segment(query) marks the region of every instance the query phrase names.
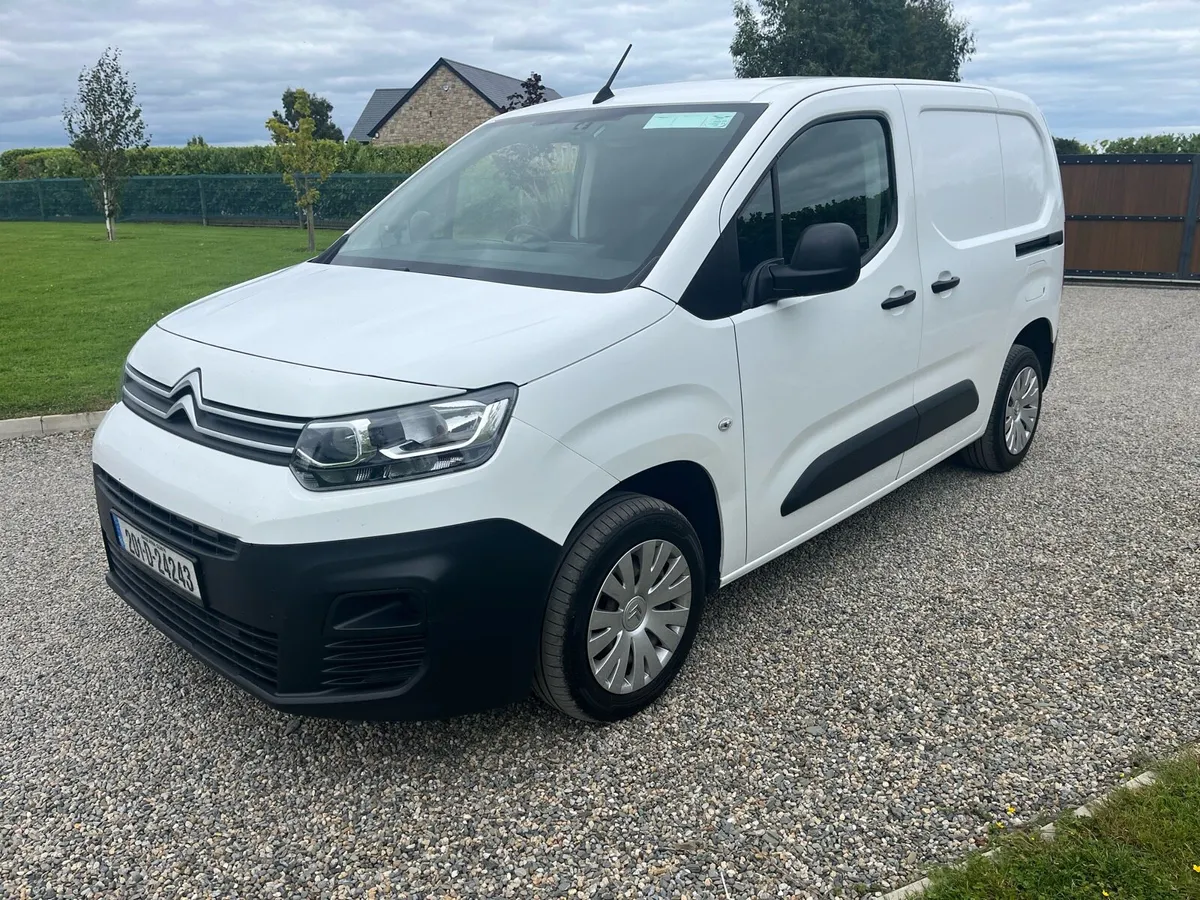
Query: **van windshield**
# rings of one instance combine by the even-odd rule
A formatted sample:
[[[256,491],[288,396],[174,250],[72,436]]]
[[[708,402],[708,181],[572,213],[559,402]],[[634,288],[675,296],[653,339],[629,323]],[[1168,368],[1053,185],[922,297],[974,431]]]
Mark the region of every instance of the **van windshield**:
[[[732,149],[764,108],[761,104],[739,104],[595,108],[519,116],[499,116],[429,162],[319,259],[326,263],[406,270],[536,286],[597,292],[619,290],[637,282],[648,271]]]

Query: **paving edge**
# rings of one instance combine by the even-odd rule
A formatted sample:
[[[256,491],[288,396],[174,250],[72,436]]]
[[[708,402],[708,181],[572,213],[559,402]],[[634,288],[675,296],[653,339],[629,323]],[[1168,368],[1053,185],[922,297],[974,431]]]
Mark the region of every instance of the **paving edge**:
[[[1103,796],[1064,814],[1080,817],[1090,817],[1098,807],[1123,790],[1136,790],[1154,784],[1158,775],[1152,771],[1147,771],[1134,778],[1119,784]],[[880,900],[904,900],[922,895],[931,885],[931,879],[926,877],[884,894]],[[1055,822],[1040,827],[1039,833],[1044,841],[1054,841],[1056,833]],[[1185,751],[1181,756],[1192,755],[1200,755],[1200,748],[1193,748]],[[991,858],[998,850],[991,850],[981,854],[982,858]],[[951,868],[959,868],[964,864],[960,863]]]
[[[32,436],[89,430],[97,427],[106,414],[107,410],[70,414],[20,418],[0,420],[0,440]]]

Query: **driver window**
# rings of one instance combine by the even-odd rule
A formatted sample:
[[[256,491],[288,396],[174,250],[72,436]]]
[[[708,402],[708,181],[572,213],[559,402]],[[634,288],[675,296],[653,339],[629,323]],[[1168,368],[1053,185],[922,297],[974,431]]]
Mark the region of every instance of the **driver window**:
[[[568,239],[580,151],[577,144],[561,142],[547,145],[512,144],[483,157],[462,171],[458,180],[455,208],[453,238],[522,241],[541,236],[552,239]]]
[[[863,256],[872,252],[886,237],[894,220],[894,194],[890,180],[887,137],[882,122],[874,117],[833,121],[817,125],[804,132],[786,149],[777,162],[784,256],[789,257],[805,228],[813,224],[836,222],[848,224],[855,230]]]
[[[776,257],[789,258],[805,228],[817,223],[840,222],[850,225],[855,231],[865,258],[886,240],[896,219],[896,196],[890,176],[888,135],[880,119],[866,117],[825,122],[802,132],[777,159],[773,168],[778,178],[779,205],[777,210],[770,192],[770,168],[739,214],[736,224],[740,266],[744,278],[759,262]],[[781,234],[781,247],[776,241]]]

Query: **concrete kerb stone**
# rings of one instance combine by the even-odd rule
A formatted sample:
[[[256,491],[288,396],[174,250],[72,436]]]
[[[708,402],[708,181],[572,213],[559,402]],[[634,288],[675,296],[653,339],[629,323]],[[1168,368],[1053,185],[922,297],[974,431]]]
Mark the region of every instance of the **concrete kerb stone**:
[[[1097,808],[1121,790],[1136,790],[1154,784],[1158,775],[1152,771],[1147,771],[1136,777],[1120,784],[1107,794],[1068,813],[1077,817],[1091,817]],[[882,900],[904,900],[922,895],[931,886],[931,880],[927,877],[896,889],[883,895]],[[1056,834],[1056,823],[1050,823],[1039,828],[1039,836],[1046,841],[1054,841]],[[981,854],[985,858],[991,858],[998,851],[992,850]],[[1200,750],[1194,749],[1186,752],[1197,754]]]
[[[0,420],[0,440],[46,434],[54,434],[90,430],[98,426],[107,411],[92,411],[81,413],[35,417],[28,417]]]

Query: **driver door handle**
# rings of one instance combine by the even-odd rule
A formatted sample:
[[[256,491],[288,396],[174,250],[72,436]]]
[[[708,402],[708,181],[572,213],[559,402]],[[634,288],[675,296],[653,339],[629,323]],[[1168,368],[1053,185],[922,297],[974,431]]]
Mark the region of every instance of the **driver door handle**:
[[[896,297],[890,297],[881,303],[881,308],[885,310],[889,310],[904,306],[913,302],[917,296],[916,290],[908,290]]]
[[[941,280],[934,282],[931,286],[932,293],[942,293],[958,287],[961,282],[959,277],[953,276],[945,280]]]

